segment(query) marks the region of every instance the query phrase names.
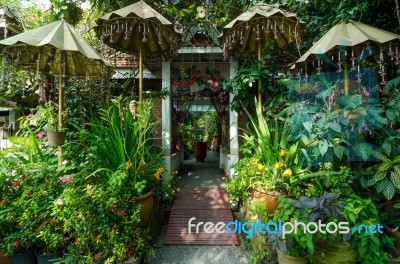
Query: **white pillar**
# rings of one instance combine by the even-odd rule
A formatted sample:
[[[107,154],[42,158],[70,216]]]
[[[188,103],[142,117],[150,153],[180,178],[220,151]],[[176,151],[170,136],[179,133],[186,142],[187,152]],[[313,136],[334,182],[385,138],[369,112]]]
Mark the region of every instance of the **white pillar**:
[[[168,175],[171,171],[171,139],[172,124],[171,121],[171,101],[170,96],[166,96],[166,97],[162,99],[162,149],[165,163],[166,167],[166,172]],[[162,89],[171,92],[170,85],[170,61],[162,61]]]
[[[233,165],[239,161],[239,151],[238,130],[238,113],[235,111],[231,110],[229,114],[230,130],[229,128],[230,142],[229,164],[230,170],[229,176],[233,176],[235,172],[231,165]],[[237,62],[233,60],[232,56],[230,59],[230,77],[231,79],[235,77],[237,68],[238,66]],[[229,95],[229,102],[232,103],[234,96],[231,92]]]

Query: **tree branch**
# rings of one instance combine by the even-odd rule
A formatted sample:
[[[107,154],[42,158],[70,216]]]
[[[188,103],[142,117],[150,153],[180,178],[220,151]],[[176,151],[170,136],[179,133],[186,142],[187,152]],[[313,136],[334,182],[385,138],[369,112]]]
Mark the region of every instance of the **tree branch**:
[[[400,13],[398,0],[395,0],[396,6],[396,11],[395,9],[396,12],[399,25],[400,25]]]

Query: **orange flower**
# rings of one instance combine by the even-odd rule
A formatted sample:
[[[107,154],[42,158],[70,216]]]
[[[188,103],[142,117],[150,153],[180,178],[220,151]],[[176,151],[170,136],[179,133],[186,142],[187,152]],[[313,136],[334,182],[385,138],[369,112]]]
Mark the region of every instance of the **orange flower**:
[[[288,152],[284,149],[281,149],[280,152],[280,156],[282,157],[286,155],[287,153]]]

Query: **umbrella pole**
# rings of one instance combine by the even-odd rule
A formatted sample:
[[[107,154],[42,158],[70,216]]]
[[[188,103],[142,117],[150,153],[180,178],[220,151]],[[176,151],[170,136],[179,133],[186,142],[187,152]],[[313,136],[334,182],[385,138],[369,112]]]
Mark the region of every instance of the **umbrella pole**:
[[[63,71],[62,64],[63,63],[62,59],[63,55],[61,50],[60,52],[59,61],[60,61],[60,65],[59,80],[59,88],[58,86],[59,94],[59,105],[58,114],[59,118],[58,123],[58,130],[61,130],[63,123],[63,116],[62,118],[63,108],[64,95],[63,86],[63,79],[62,75]]]
[[[348,65],[346,60],[344,60],[344,85],[345,95],[348,95],[349,84],[348,71]]]
[[[139,108],[141,104],[143,99],[142,97],[143,91],[143,45],[141,40],[139,40],[139,104]]]
[[[260,112],[261,114],[262,112],[262,82],[260,78],[258,81],[258,105]],[[261,67],[261,61],[260,63],[261,57],[261,42],[259,39],[258,44],[258,59]]]

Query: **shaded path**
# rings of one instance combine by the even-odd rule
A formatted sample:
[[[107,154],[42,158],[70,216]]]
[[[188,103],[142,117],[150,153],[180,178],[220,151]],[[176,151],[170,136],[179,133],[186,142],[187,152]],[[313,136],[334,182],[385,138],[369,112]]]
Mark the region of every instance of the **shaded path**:
[[[185,161],[185,168],[179,172],[181,179],[178,183],[181,193],[185,197],[181,197],[181,201],[178,194],[173,204],[187,205],[186,210],[193,210],[198,209],[201,216],[202,205],[201,198],[195,205],[197,199],[209,192],[205,199],[209,204],[210,202],[221,209],[229,211],[228,217],[232,217],[228,203],[222,206],[222,201],[227,200],[226,191],[220,191],[226,187],[221,179],[224,175],[223,171],[219,168],[219,159],[214,153],[208,152],[205,164],[196,162],[194,158]],[[165,226],[161,236],[158,242],[156,252],[156,258],[150,263],[157,264],[243,264],[250,263],[247,258],[248,252],[240,246],[223,246],[189,245],[172,245],[164,246],[166,231]],[[188,201],[187,195],[192,196],[192,201]],[[187,221],[182,227],[187,229]],[[173,221],[172,210],[170,220]],[[213,215],[218,215],[218,212],[214,212]],[[220,221],[226,221],[222,217]]]

